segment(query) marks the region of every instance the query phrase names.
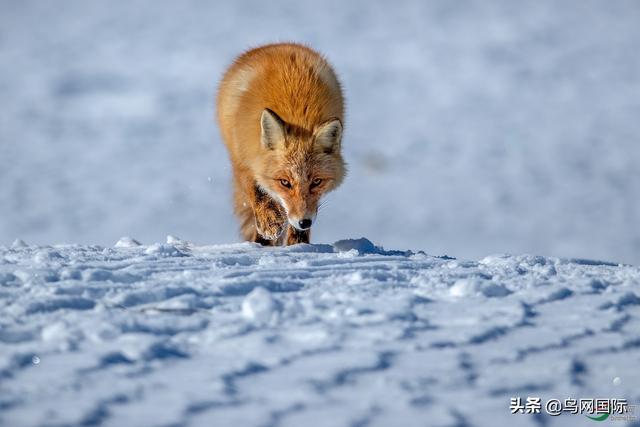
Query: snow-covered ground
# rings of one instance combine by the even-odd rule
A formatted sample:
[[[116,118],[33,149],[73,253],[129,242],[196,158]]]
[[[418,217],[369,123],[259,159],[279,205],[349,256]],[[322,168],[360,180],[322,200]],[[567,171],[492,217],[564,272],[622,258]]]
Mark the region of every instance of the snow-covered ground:
[[[597,423],[572,413],[554,417],[509,413],[510,398],[627,398],[631,404],[640,404],[640,267],[640,198],[640,4],[634,0],[604,1],[421,0],[397,2],[284,0],[280,1],[0,1],[0,427],[137,426],[146,427],[237,426],[573,426]],[[231,209],[228,162],[213,119],[215,87],[225,68],[239,52],[251,46],[284,39],[305,42],[326,54],[342,79],[348,103],[344,149],[351,171],[344,185],[331,195],[314,228],[312,241],[337,243],[266,249],[240,242]],[[362,235],[393,251],[385,251],[365,240],[339,240]],[[201,245],[172,238],[158,245],[169,232]],[[121,235],[133,235],[147,246],[126,238],[111,246]],[[488,256],[503,252],[547,255]]]
[[[345,1],[337,0],[153,1],[4,1],[0,6],[0,245],[21,237],[33,244],[73,243],[109,245],[122,235],[134,235],[147,242],[160,241],[169,233],[205,243],[229,243],[239,241],[230,208],[229,168],[213,119],[215,87],[225,67],[245,48],[280,39],[307,42],[327,55],[342,78],[348,103],[344,148],[351,172],[343,187],[331,196],[314,232],[316,241],[329,242],[356,235],[370,236],[382,245],[476,258],[495,252],[524,253],[603,259],[640,265],[640,48],[640,4],[634,0],[538,0],[515,2],[511,0]]]
[[[471,262],[404,251],[385,251],[365,239],[339,241],[332,245],[301,245],[285,248],[262,248],[249,243],[200,247],[169,236],[167,243],[139,247],[133,239],[122,239],[113,247],[71,245],[29,246],[18,240],[12,247],[0,247],[0,425],[5,426],[293,426],[570,426],[598,424],[579,415],[510,415],[510,398],[627,398],[630,404],[640,402],[640,267],[573,259],[498,255]]]

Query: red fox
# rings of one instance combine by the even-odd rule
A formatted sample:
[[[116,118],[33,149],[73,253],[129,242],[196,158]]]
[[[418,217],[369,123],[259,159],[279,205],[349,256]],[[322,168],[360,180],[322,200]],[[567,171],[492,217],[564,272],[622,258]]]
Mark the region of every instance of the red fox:
[[[217,111],[219,127],[232,164],[234,191],[234,209],[241,225],[241,234],[244,239],[266,245],[309,243],[311,226],[316,217],[321,197],[341,184],[346,173],[346,166],[341,153],[341,142],[343,131],[344,102],[340,84],[332,68],[322,56],[310,48],[298,44],[287,43],[266,45],[241,54],[226,72],[219,87],[217,98]]]

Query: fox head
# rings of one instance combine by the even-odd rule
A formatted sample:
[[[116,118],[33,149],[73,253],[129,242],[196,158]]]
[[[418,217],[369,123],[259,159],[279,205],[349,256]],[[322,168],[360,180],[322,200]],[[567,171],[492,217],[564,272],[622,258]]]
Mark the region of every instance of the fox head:
[[[261,147],[263,151],[257,177],[259,187],[278,202],[279,202],[286,212],[289,224],[300,230],[309,229],[316,218],[320,199],[323,195],[340,185],[347,170],[341,154],[342,122],[337,118],[330,119],[319,124],[310,130],[286,123],[273,110],[265,109],[261,116]]]

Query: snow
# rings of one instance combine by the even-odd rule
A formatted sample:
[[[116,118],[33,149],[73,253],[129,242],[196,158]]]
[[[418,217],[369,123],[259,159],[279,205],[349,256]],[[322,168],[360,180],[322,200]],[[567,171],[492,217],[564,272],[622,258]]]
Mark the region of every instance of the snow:
[[[9,65],[0,68],[0,244],[7,245],[19,237],[33,244],[72,243],[110,245],[121,236],[131,234],[146,242],[158,242],[169,232],[193,241],[222,244],[238,241],[237,226],[232,215],[229,165],[213,118],[215,88],[225,68],[243,49],[270,41],[295,40],[310,44],[326,54],[341,78],[347,98],[344,149],[351,173],[319,214],[313,237],[316,242],[331,242],[351,236],[367,235],[386,247],[420,250],[476,259],[493,252],[530,253],[640,264],[640,227],[636,226],[640,209],[640,122],[637,118],[640,107],[640,9],[634,0],[531,1],[515,5],[511,0],[378,2],[325,0],[322,4],[303,0],[233,2],[196,0],[160,3],[148,0],[107,3],[66,0],[63,6],[50,2],[4,2],[0,16],[0,63]]]
[[[634,0],[562,2],[463,1],[343,2],[278,1],[91,2],[68,0],[64,2],[3,2],[0,17],[0,350],[0,426],[259,426],[574,426],[592,422],[577,416],[510,415],[509,398],[624,398],[640,404],[640,227],[636,227],[640,205],[640,54],[640,8]],[[343,186],[329,196],[313,228],[312,244],[269,249],[239,241],[232,210],[229,164],[213,119],[215,86],[233,58],[248,47],[283,39],[305,42],[326,54],[341,78],[347,101],[344,148],[350,172]]]
[[[280,308],[277,300],[272,297],[269,291],[262,287],[257,287],[248,294],[244,299],[242,303],[242,313],[245,318],[256,323],[268,323],[274,319]]]
[[[117,248],[123,248],[140,246],[140,242],[132,238],[125,236],[118,240],[114,246]]]
[[[40,246],[21,244],[0,249],[0,425],[19,427],[88,425],[201,426],[224,425],[261,426],[395,425],[464,426],[572,426],[587,422],[578,415],[565,414],[558,417],[509,414],[510,397],[575,398],[608,397],[640,402],[638,361],[640,356],[640,267],[605,262],[524,255],[492,255],[473,261],[409,251],[387,250],[365,238],[341,240],[333,244],[300,245],[283,248],[262,248],[255,244],[197,245],[170,235],[166,243],[130,245],[134,238],[122,238],[112,247],[77,245]]]

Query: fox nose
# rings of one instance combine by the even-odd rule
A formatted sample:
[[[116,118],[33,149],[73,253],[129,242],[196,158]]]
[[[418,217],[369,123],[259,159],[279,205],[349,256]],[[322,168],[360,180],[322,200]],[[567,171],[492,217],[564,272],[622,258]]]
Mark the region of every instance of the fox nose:
[[[312,224],[312,220],[307,218],[300,220],[297,222],[301,229],[306,229],[310,228]]]

